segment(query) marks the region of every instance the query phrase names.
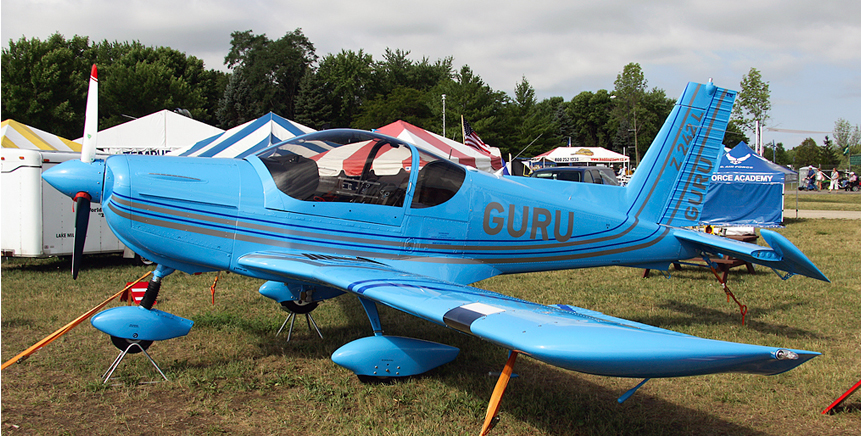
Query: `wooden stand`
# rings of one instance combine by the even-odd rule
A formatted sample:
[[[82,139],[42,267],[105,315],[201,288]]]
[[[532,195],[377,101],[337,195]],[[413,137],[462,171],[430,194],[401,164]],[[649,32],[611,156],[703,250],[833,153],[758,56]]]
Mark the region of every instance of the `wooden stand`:
[[[722,282],[726,283],[728,275],[730,269],[741,266],[745,266],[748,273],[755,274],[755,270],[752,263],[748,262],[728,256],[724,258],[717,258],[709,259],[711,262],[717,265],[718,269],[722,274]],[[675,270],[681,270],[683,264],[685,265],[709,268],[711,266],[706,264],[702,258],[694,258],[672,263]],[[758,237],[755,235],[742,235],[740,236],[726,236],[728,238],[744,242],[754,243]],[[644,269],[643,279],[650,277],[650,269]]]

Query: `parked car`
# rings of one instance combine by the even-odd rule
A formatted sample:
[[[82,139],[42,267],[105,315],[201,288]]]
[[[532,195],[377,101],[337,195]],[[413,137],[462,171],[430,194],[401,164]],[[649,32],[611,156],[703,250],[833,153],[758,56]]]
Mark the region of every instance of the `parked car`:
[[[578,166],[576,167],[554,167],[535,170],[529,177],[569,181],[613,185],[618,186],[620,185],[613,170],[608,167],[594,167]]]

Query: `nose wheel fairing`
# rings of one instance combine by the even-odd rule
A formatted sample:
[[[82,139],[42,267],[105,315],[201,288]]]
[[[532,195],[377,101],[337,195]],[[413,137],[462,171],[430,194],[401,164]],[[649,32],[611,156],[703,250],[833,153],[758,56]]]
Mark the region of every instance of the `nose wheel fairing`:
[[[139,341],[154,341],[171,339],[187,335],[195,322],[157,309],[147,309],[137,306],[121,306],[106,310],[92,317],[91,322],[95,328],[111,336],[121,338]]]

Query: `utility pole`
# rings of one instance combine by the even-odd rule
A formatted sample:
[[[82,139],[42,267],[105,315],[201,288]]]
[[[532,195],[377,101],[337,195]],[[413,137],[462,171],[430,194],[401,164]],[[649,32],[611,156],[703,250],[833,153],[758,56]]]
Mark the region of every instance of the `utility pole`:
[[[639,168],[639,160],[638,139],[637,122],[636,105],[636,101],[635,99],[634,106],[634,111],[633,115],[634,125],[635,152],[636,162],[636,168]]]

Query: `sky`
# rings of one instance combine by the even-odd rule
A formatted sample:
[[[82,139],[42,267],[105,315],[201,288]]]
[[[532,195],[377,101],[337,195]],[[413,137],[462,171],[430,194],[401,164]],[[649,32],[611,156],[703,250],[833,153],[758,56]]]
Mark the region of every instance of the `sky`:
[[[386,48],[410,51],[411,59],[435,61],[452,55],[455,70],[466,64],[495,90],[513,95],[515,87],[525,77],[540,99],[559,96],[569,100],[582,91],[612,90],[617,76],[628,62],[640,63],[649,88],[662,88],[669,97],[677,98],[688,81],[705,83],[711,78],[717,86],[738,90],[743,76],[755,67],[770,86],[772,108],[768,127],[808,133],[764,132],[763,140],[781,142],[789,149],[811,136],[820,144],[839,118],[861,125],[861,3],[857,0],[759,0],[664,0],[659,2],[572,0],[488,1],[452,0],[416,1],[402,0],[210,0],[1,0],[0,5],[0,37],[4,49],[22,37],[45,40],[53,34],[88,36],[93,41],[138,41],[149,46],[167,46],[203,60],[207,68],[223,70],[232,32],[249,30],[275,40],[298,28],[315,45],[317,56],[362,49],[379,61]]]

